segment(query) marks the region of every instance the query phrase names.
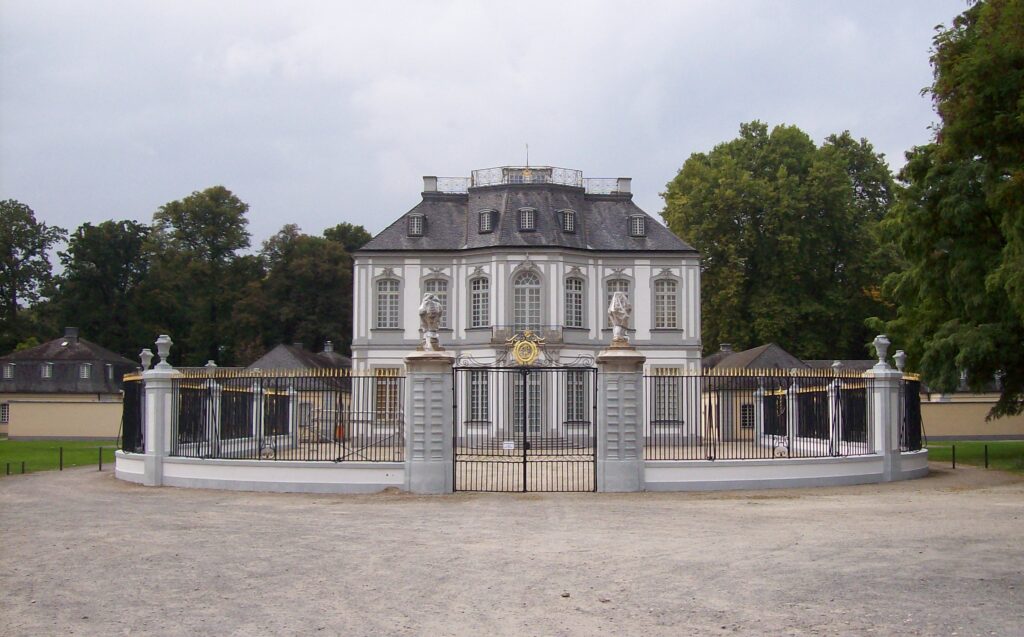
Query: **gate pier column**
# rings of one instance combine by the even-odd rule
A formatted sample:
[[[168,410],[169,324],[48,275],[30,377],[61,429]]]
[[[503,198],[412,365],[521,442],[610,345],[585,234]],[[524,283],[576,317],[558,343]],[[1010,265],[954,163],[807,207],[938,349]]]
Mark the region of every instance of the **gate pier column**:
[[[645,487],[643,452],[644,404],[643,379],[643,365],[646,358],[631,347],[614,344],[596,357],[599,371],[597,442],[597,490],[601,492],[630,492],[643,491]]]
[[[453,491],[453,450],[452,446],[454,418],[453,407],[453,355],[443,351],[418,351],[405,358],[406,368],[405,416],[406,422],[406,434],[405,489],[411,493],[430,494],[449,493]]]

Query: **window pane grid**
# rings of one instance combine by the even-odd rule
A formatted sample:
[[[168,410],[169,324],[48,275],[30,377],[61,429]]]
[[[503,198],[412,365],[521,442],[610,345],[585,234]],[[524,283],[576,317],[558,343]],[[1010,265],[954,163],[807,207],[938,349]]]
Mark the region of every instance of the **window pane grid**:
[[[676,282],[669,280],[660,280],[655,282],[655,328],[677,328],[677,305]]]
[[[605,316],[607,322],[607,308],[610,307],[612,298],[615,292],[619,291],[624,293],[629,297],[630,287],[630,281],[623,279],[612,279],[607,282],[606,290],[607,292],[605,305],[602,312]]]
[[[384,279],[377,282],[377,317],[376,324],[378,328],[399,328],[399,281],[392,279]]]
[[[583,296],[583,280],[578,278],[571,278],[566,280],[565,295],[565,325],[568,327],[583,327],[583,309],[584,305]]]
[[[541,293],[539,276],[531,272],[525,272],[516,278],[514,284],[513,322],[516,329],[531,328],[538,328],[541,322]]]
[[[471,286],[471,327],[486,327],[489,323],[489,280],[485,278],[472,279]]]

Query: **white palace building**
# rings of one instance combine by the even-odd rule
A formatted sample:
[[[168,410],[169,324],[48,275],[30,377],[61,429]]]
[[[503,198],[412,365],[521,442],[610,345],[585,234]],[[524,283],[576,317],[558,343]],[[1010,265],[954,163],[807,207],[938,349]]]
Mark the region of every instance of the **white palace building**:
[[[508,361],[508,340],[528,330],[543,339],[545,356],[553,364],[574,364],[591,359],[612,340],[607,310],[613,292],[625,291],[633,306],[629,340],[645,358],[649,373],[674,369],[699,370],[701,362],[699,253],[633,203],[629,178],[586,179],[581,171],[550,167],[503,167],[473,171],[470,178],[425,177],[421,201],[355,253],[353,369],[361,371],[403,367],[403,360],[421,341],[418,308],[425,293],[437,294],[444,308],[439,339],[442,346],[464,360],[501,365]]]

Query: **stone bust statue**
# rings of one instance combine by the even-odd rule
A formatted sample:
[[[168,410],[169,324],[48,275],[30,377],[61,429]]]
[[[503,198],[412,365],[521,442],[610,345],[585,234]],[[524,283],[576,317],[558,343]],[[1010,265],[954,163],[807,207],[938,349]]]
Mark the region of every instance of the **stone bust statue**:
[[[422,350],[427,351],[437,351],[441,349],[438,337],[438,330],[442,314],[442,306],[438,297],[434,294],[424,294],[423,299],[419,308],[419,313],[423,337],[423,341],[421,345]]]
[[[613,295],[608,310],[609,319],[613,329],[612,344],[628,344],[628,337],[626,332],[631,314],[633,309],[626,293],[617,290]]]

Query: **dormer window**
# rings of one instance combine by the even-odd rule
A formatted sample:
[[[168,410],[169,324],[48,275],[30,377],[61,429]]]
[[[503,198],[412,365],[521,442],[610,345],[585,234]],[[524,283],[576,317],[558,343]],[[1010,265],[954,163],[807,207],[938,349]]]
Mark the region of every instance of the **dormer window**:
[[[641,215],[634,215],[629,218],[629,224],[630,236],[635,237],[644,237],[646,234],[646,228],[645,217]]]
[[[14,375],[15,365],[14,363],[9,363],[4,365],[3,370],[3,380],[9,380],[13,379]]]
[[[107,364],[105,365],[107,380],[112,381],[114,380],[114,366],[111,364]]]
[[[424,215],[420,214],[413,214],[408,216],[408,236],[415,237],[423,236],[424,232],[425,220]]]
[[[88,363],[82,363],[79,368],[79,379],[91,379],[92,364]]]
[[[531,208],[523,208],[519,210],[519,227],[520,231],[532,231],[536,229],[536,210]]]
[[[41,369],[41,379],[51,379],[53,376],[53,363],[48,362],[42,364]]]
[[[576,213],[571,210],[561,210],[562,231],[569,233],[574,233],[576,228]]]
[[[483,210],[479,212],[479,233],[489,233],[493,231],[496,211],[492,210]]]

